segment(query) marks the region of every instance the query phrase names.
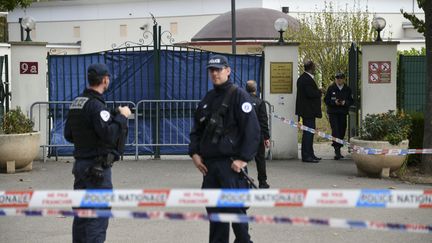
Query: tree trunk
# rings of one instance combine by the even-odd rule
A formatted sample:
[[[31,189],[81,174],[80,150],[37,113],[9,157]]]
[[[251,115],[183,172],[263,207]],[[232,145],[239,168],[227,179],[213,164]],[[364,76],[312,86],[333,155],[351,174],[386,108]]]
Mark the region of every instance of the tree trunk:
[[[425,30],[426,48],[426,80],[427,85],[426,104],[426,109],[424,117],[424,133],[423,148],[432,148],[432,1],[426,0],[423,7],[425,14],[426,32]],[[427,155],[422,155],[422,164],[426,173],[432,175],[432,154]]]

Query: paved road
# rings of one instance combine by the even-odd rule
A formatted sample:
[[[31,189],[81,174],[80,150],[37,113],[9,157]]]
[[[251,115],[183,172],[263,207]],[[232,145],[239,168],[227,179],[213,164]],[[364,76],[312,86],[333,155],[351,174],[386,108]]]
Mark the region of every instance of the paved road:
[[[414,185],[394,180],[361,178],[357,177],[355,166],[351,160],[336,161],[332,160],[324,160],[318,164],[306,164],[296,160],[274,161],[268,163],[269,182],[273,188],[380,188],[413,189],[431,188],[431,185]],[[432,235],[394,232],[387,232],[364,230],[353,230],[319,227],[303,227],[284,225],[273,225],[251,224],[251,234],[254,242],[333,242],[432,242]],[[133,188],[200,188],[201,176],[185,157],[175,159],[155,161],[156,160],[126,161],[115,164],[113,175],[114,184],[116,188],[128,189]],[[123,219],[111,219],[106,242],[207,242],[208,226],[206,222],[200,222],[147,221]],[[255,214],[325,218],[329,217],[364,220],[377,220],[389,222],[432,224],[432,213],[430,209],[315,209],[293,208],[252,208],[248,213]],[[0,242],[71,242],[71,226],[72,220],[68,218],[8,218],[2,217],[0,221]],[[71,189],[73,178],[71,174],[72,164],[63,160],[58,162],[52,161],[45,163],[35,162],[33,171],[29,173],[21,173],[10,175],[0,173],[0,190],[7,189]],[[190,209],[186,208],[176,209],[171,208],[170,211],[195,211],[204,212],[204,209]],[[250,166],[250,174],[256,177],[256,168],[253,162]]]

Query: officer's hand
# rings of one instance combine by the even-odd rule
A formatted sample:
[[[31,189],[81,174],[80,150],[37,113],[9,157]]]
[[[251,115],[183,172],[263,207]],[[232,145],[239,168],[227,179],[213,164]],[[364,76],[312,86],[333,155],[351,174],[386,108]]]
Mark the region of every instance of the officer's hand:
[[[131,112],[128,106],[123,106],[125,107],[119,106],[118,109],[120,113],[121,114],[127,118],[131,115]]]
[[[235,172],[240,173],[242,168],[246,167],[247,165],[248,164],[244,161],[240,160],[234,160],[231,166],[231,167]]]
[[[203,162],[201,156],[197,154],[194,154],[192,157],[193,162],[199,171],[204,175],[206,175],[208,171],[207,168]]]
[[[264,140],[264,144],[266,148],[269,148],[271,143],[270,144],[270,140],[268,139],[266,140]]]

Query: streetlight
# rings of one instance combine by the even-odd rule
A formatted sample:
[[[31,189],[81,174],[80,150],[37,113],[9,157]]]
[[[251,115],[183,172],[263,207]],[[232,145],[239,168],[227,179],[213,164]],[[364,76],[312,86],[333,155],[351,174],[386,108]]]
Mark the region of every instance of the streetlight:
[[[30,37],[30,32],[35,29],[36,24],[34,18],[27,16],[23,18],[21,22],[21,26],[23,27],[27,34],[25,41],[32,41]]]
[[[280,36],[278,42],[279,44],[283,44],[284,43],[283,34],[287,29],[288,27],[288,21],[284,18],[278,18],[274,23],[275,30],[279,32],[280,34]]]
[[[382,40],[380,34],[381,31],[385,28],[386,24],[386,20],[384,18],[380,17],[375,17],[372,22],[372,27],[376,30],[378,34],[375,41],[377,42],[381,42]]]

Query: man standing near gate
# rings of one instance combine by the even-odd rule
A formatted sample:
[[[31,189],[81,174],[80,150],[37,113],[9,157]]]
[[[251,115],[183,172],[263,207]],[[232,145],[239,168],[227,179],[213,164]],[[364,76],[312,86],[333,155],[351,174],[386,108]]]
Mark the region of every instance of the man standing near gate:
[[[127,133],[127,119],[131,113],[129,107],[118,107],[115,112],[108,111],[102,94],[107,90],[110,82],[110,76],[108,68],[105,64],[92,64],[88,67],[87,74],[89,87],[80,96],[75,99],[71,105],[66,122],[64,134],[66,140],[74,144],[74,154],[75,162],[73,168],[73,173],[75,178],[74,185],[74,189],[112,189],[111,173],[111,169],[113,162],[119,160],[119,157],[123,151],[125,140]],[[73,243],[101,243],[105,241],[108,224],[108,218],[79,218],[75,217],[73,223]]]
[[[255,160],[258,174],[259,188],[266,189],[270,187],[267,182],[266,164],[265,157],[265,147],[269,148],[270,144],[270,138],[268,122],[268,116],[265,103],[262,99],[258,98],[256,94],[257,90],[257,84],[255,80],[248,80],[246,86],[246,90],[250,95],[254,109],[257,115],[259,121],[261,133],[261,141],[258,146],[257,155],[256,153]]]
[[[248,181],[240,173],[242,169],[246,170],[247,163],[255,156],[260,138],[260,130],[259,123],[248,94],[243,90],[235,86],[230,79],[231,70],[227,58],[220,55],[214,55],[209,59],[207,67],[209,75],[215,87],[205,95],[198,105],[194,120],[194,126],[190,135],[189,154],[192,158],[194,164],[203,175],[202,189],[219,188],[234,189],[249,188]],[[210,228],[209,243],[229,243],[229,223],[210,222]],[[247,223],[233,223],[232,227],[236,237],[235,243],[251,243]],[[207,213],[227,213],[246,214],[246,208],[207,208]]]
[[[314,119],[322,117],[321,106],[321,99],[322,91],[318,89],[317,85],[314,80],[315,70],[316,72],[315,65],[312,61],[309,60],[304,62],[304,73],[298,78],[297,83],[296,109],[295,114],[302,118],[303,124],[308,127],[315,129],[316,124]],[[313,140],[314,134],[303,130],[301,152],[302,161],[309,163],[318,163],[321,158],[319,158],[314,154],[313,145]]]

